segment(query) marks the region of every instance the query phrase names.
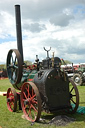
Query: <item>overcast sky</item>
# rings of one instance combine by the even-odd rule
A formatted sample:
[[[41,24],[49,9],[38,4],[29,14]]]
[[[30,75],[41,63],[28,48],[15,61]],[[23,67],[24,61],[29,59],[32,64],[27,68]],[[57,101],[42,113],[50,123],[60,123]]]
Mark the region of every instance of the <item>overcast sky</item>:
[[[15,11],[15,9],[14,5],[19,4],[21,9],[21,16],[22,32],[23,44],[24,60],[29,60],[33,62],[35,61],[36,54],[37,56],[38,54],[40,60],[47,58],[46,57],[46,53],[42,47],[46,47],[48,50],[51,46],[50,57],[52,56],[52,52],[55,52],[55,56],[68,60],[74,63],[84,63],[85,61],[85,0],[0,0],[0,64],[5,63],[6,63],[6,60],[7,54],[10,49],[17,48],[16,35]]]

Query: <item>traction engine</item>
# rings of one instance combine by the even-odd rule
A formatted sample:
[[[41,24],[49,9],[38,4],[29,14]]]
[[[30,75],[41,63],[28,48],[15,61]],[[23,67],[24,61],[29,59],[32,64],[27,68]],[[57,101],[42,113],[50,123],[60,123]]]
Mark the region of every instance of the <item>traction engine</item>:
[[[65,72],[61,70],[61,62],[60,58],[56,57],[54,57],[54,52],[52,58],[49,57],[49,52],[51,49],[51,47],[48,51],[44,46],[44,49],[47,53],[47,57],[43,60],[40,62],[37,54],[36,56],[35,63],[31,65],[26,65],[24,62],[23,57],[23,53],[21,35],[21,30],[20,7],[19,5],[15,5],[16,13],[16,23],[17,33],[17,37],[18,51],[17,49],[13,49],[9,50],[7,57],[7,69],[8,77],[10,81],[13,86],[13,88],[8,88],[7,95],[7,106],[9,110],[9,111],[14,112],[17,110],[17,104],[21,110],[22,109],[23,112],[27,120],[34,122],[39,120],[41,113],[41,112],[43,109],[47,111],[53,112],[59,110],[65,109],[66,111],[71,113],[75,113],[78,107],[79,103],[79,95],[78,90],[74,82],[70,79],[69,80]],[[15,91],[18,90],[18,92]]]

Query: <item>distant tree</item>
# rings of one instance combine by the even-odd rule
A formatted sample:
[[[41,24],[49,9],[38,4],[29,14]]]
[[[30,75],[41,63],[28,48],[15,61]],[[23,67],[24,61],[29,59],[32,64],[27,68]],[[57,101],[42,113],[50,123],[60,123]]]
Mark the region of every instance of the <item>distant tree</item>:
[[[27,60],[23,62],[27,65],[32,65],[32,62]]]
[[[0,67],[1,70],[6,69],[6,65],[5,64],[1,64]]]
[[[0,67],[0,71],[6,69],[6,64],[1,64]],[[23,62],[27,65],[32,65],[32,62],[27,60]]]
[[[65,60],[65,63],[68,64],[72,64],[72,62],[68,60]]]
[[[68,64],[72,64],[72,62],[68,60],[65,60],[61,59],[62,65]]]

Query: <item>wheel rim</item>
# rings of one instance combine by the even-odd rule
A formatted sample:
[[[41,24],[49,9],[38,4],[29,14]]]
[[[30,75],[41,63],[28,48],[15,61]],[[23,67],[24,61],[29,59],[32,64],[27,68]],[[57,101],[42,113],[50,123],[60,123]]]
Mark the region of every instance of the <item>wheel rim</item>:
[[[14,112],[17,110],[17,94],[14,88],[9,88],[7,92],[7,106],[9,111]]]
[[[18,84],[19,83],[20,83],[22,76],[22,59],[20,54],[18,50],[16,49],[12,49],[8,52],[7,59],[7,71],[10,82],[14,85]]]
[[[75,82],[77,83],[81,82],[80,81],[79,77],[75,77]]]
[[[21,101],[22,109],[24,113],[27,120],[34,122],[34,121],[38,121],[40,117],[41,113],[41,100],[38,89],[37,88],[35,84],[31,82],[27,82],[23,84],[21,91]]]
[[[71,113],[75,113],[76,112],[79,105],[79,93],[76,85],[70,78],[69,82],[70,81],[72,85],[70,87],[70,92],[69,90],[70,96],[70,107],[71,105],[70,111]]]
[[[83,83],[82,78],[82,74],[78,73],[73,75],[73,79],[74,83],[78,86],[78,85],[82,85],[82,81]]]

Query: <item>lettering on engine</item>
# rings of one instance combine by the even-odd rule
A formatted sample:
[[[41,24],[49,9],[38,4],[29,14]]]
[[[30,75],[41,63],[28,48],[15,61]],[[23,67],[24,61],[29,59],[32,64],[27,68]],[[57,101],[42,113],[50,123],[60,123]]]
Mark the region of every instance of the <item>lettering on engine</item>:
[[[49,88],[50,95],[59,95],[66,92],[67,91],[67,87],[58,87],[56,88],[52,86]]]

